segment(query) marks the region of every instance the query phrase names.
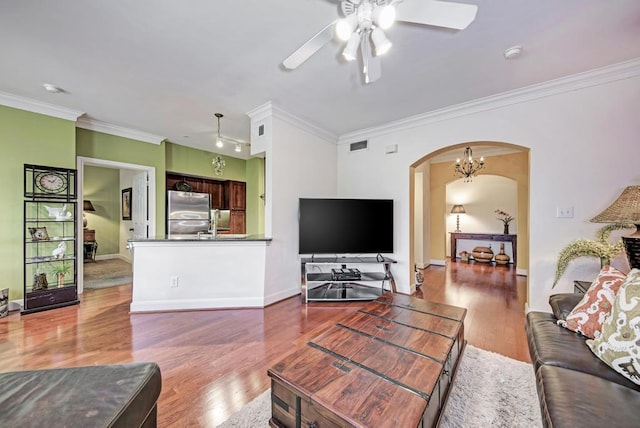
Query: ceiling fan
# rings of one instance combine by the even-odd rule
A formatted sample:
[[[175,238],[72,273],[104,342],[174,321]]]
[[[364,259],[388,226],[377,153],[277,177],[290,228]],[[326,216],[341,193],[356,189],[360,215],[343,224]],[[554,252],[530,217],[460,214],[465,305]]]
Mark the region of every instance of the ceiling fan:
[[[359,49],[365,83],[371,83],[380,78],[382,73],[380,57],[390,49],[391,43],[386,37],[383,30],[390,28],[394,21],[399,21],[461,30],[467,27],[476,17],[477,5],[465,4],[433,0],[341,0],[340,8],[344,18],[335,20],[326,26],[283,61],[283,66],[288,69],[296,69],[333,38],[334,30],[339,39],[347,42],[342,54],[345,59],[350,61],[356,59]]]

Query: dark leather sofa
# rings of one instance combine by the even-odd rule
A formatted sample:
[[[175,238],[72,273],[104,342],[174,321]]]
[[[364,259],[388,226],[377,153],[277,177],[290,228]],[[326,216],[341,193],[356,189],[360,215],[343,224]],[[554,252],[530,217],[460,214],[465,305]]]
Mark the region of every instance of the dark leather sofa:
[[[556,320],[565,318],[582,298],[583,294],[555,294],[548,299],[554,313],[538,312],[527,313],[526,326],[530,353],[535,373],[543,423],[545,427],[640,427],[640,387],[616,372],[595,356],[585,343],[586,337],[557,325]]]
[[[92,427],[151,428],[157,426],[157,401],[161,388],[161,376],[159,367],[154,363],[134,363],[130,364],[94,366],[0,373],[0,427]]]

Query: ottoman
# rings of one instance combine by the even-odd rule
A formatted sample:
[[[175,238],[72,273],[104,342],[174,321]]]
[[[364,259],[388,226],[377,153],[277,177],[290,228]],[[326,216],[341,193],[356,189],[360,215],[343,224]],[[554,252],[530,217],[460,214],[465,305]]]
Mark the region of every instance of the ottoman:
[[[0,426],[8,427],[156,427],[157,413],[156,403],[161,389],[161,374],[157,363],[134,363],[130,364],[95,366],[0,373]]]

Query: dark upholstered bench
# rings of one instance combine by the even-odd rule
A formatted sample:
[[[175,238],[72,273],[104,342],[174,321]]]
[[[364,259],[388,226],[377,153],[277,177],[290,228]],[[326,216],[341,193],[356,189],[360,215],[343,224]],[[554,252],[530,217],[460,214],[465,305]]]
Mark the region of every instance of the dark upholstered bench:
[[[161,376],[159,366],[154,363],[132,363],[132,364],[80,367],[0,373],[0,427],[156,427],[157,419],[157,408],[156,404],[161,388]]]

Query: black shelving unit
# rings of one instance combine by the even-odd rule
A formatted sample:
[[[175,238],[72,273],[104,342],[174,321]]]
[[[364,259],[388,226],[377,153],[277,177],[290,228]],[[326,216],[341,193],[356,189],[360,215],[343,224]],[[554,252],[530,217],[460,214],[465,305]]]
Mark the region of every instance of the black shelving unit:
[[[77,289],[77,227],[76,170],[71,169],[24,164],[24,243],[23,247],[24,261],[24,305],[21,314],[26,314],[75,304],[79,303]],[[66,271],[62,277],[57,273],[61,271]]]

